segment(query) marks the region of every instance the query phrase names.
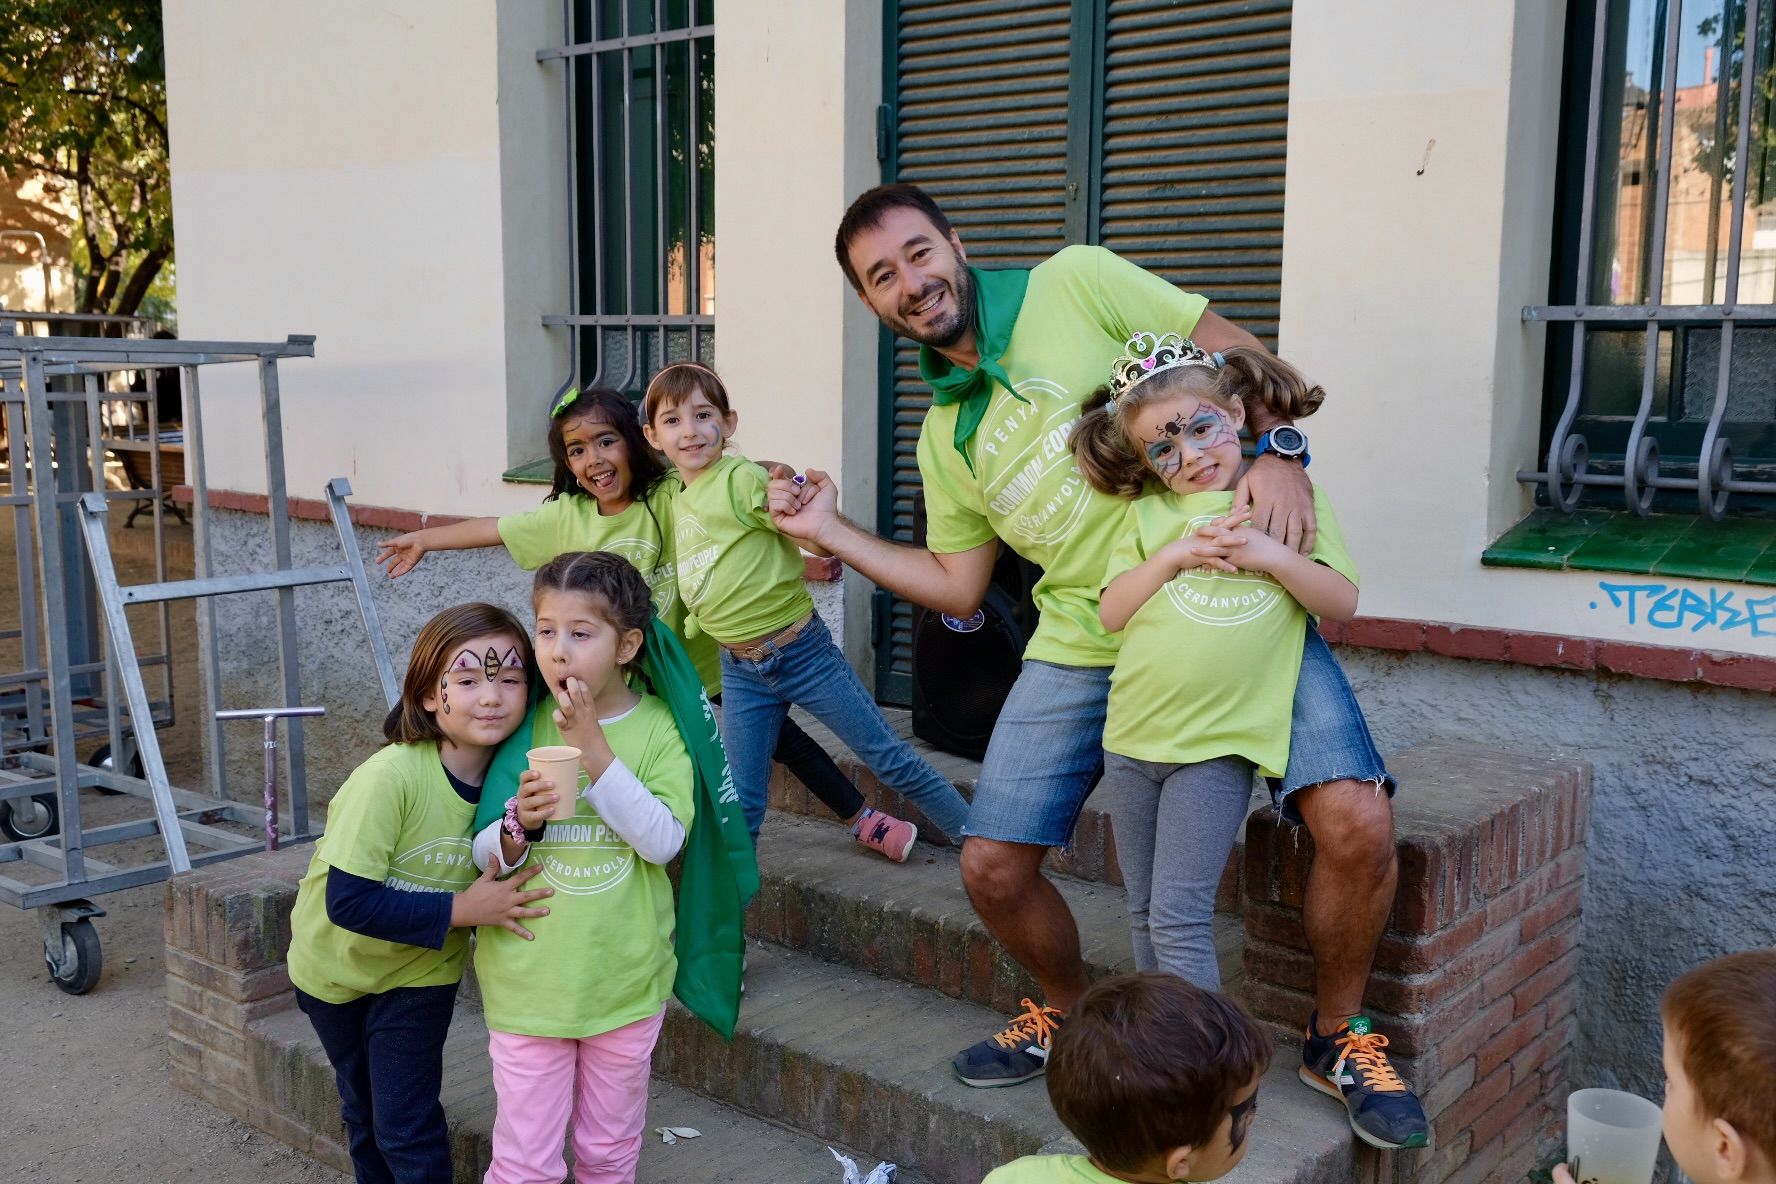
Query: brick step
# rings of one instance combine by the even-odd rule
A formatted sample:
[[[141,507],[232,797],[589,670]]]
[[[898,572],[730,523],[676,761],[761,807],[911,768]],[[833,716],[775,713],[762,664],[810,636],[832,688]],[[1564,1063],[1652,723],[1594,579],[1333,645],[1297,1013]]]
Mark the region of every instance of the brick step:
[[[655,1077],[651,1085],[646,1134],[637,1176],[639,1184],[833,1184],[842,1170],[828,1150],[828,1142],[735,1109]],[[450,1131],[455,1178],[458,1184],[479,1184],[487,1168],[491,1151],[490,1136],[496,1105],[482,1014],[471,1007],[458,1007],[446,1042],[443,1099]],[[313,1136],[310,1150],[318,1158],[343,1172],[352,1171],[343,1144],[331,1066],[305,1017],[291,1009],[252,1026],[263,1054],[284,1070],[282,1076],[292,1084],[287,1121],[291,1133],[302,1129],[331,1132],[333,1137]],[[667,1145],[652,1131],[659,1126],[689,1127],[701,1131],[701,1137]],[[866,1171],[877,1162],[841,1147]],[[912,1184],[926,1184],[918,1174],[903,1171],[898,1178]]]
[[[1049,869],[1085,880],[1121,884],[1107,802],[1104,794],[1095,792],[1084,802],[1068,849],[1050,851],[1046,861]],[[913,804],[881,784],[831,731],[798,708],[791,713],[808,734],[822,745],[857,786],[868,805],[913,821],[920,827],[921,842],[944,846],[946,839]],[[966,798],[971,798],[980,769],[979,762],[937,750],[912,734],[909,710],[883,707],[889,722],[941,773],[950,779]],[[836,817],[783,767],[775,767],[769,802],[773,811],[832,823]],[[1236,844],[1225,870],[1217,902],[1218,911],[1237,911],[1244,836]],[[1268,795],[1261,790],[1254,793],[1253,809],[1268,802]]]
[[[940,1184],[975,1184],[990,1170],[1020,1155],[1071,1147],[1040,1083],[995,1090],[970,1089],[954,1079],[947,1063],[956,1051],[985,1037],[1005,1022],[998,1012],[903,983],[892,982],[775,946],[750,944],[746,1002],[731,1046],[678,1006],[671,1007],[654,1065],[658,1075],[743,1110],[858,1147],[877,1158],[888,1158]],[[1331,1184],[1354,1180],[1352,1140],[1340,1109],[1292,1080],[1298,1062],[1279,1050],[1250,1154],[1241,1178],[1253,1184]]]
[[[1019,1011],[1022,997],[1040,998],[1036,982],[992,940],[969,901],[961,881],[959,853],[953,848],[920,844],[907,864],[894,864],[866,850],[833,827],[790,815],[773,815],[762,830],[758,850],[762,881],[760,894],[748,914],[748,932],[756,938],[902,982],[929,988],[1009,1014]],[[1114,885],[1054,875],[1052,881],[1070,905],[1093,977],[1133,969],[1124,892]],[[1244,929],[1238,914],[1218,914],[1216,932],[1225,990],[1237,989]]]

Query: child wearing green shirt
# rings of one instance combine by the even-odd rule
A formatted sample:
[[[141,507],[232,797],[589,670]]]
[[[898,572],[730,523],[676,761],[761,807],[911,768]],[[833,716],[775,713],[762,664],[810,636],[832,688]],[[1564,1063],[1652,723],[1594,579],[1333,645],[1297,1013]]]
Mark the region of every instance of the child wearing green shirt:
[[[1256,1110],[1258,1087],[1271,1058],[1270,1040],[1238,1003],[1220,994],[1205,991],[1169,973],[1148,971],[1105,978],[1086,991],[1053,1037],[1045,1078],[1056,1114],[1089,1154],[1022,1157],[987,1174],[982,1184],[1139,1184],[1159,1180],[1206,1181],[1224,1176],[1242,1161]]]
[[[642,406],[648,439],[676,466],[686,485],[676,508],[677,577],[681,596],[700,629],[721,644],[723,695],[722,734],[738,793],[755,837],[766,813],[771,749],[792,705],[801,705],[830,728],[885,785],[908,798],[953,841],[960,842],[969,807],[954,787],[894,731],[832,640],[803,583],[801,549],[778,532],[767,509],[768,476],[760,466],[724,451],[738,424],[723,383],[711,368],[685,361],[665,367],[651,380]],[[888,831],[896,821],[865,813],[852,824],[860,838]],[[917,830],[901,822],[908,832],[897,843],[903,861]]]

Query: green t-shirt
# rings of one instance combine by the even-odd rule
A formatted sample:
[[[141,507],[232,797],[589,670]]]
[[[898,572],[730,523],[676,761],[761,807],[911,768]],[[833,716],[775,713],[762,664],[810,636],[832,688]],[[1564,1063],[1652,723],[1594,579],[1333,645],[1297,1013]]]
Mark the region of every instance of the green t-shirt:
[[[1288,760],[1293,701],[1304,645],[1306,611],[1273,577],[1259,572],[1226,573],[1203,568],[1180,572],[1137,610],[1122,633],[1122,647],[1112,674],[1103,744],[1107,751],[1149,762],[1187,764],[1235,754],[1253,762],[1265,776],[1282,776]],[[1232,508],[1231,491],[1180,495],[1169,492],[1144,495],[1133,502],[1103,578],[1105,586],[1167,545]],[[1357,577],[1329,503],[1316,487],[1315,506],[1318,528],[1312,557],[1356,583]]]
[[[536,937],[529,942],[501,926],[478,929],[475,962],[488,1028],[523,1035],[576,1038],[600,1034],[655,1014],[672,991],[677,968],[673,945],[675,914],[673,889],[664,867],[646,862],[580,798],[574,821],[548,823],[543,839],[529,847],[525,865],[540,862],[544,870],[529,885],[553,887],[549,915],[524,922]],[[633,711],[602,726],[615,754],[689,831],[693,815],[693,772],[690,758],[666,702],[644,695]],[[563,743],[549,713],[539,708],[532,734],[535,746]],[[589,782],[582,769],[580,789]]]
[[[713,641],[705,636],[686,637],[684,605],[678,593],[672,540],[674,505],[684,489],[675,472],[667,474],[645,502],[639,498],[619,514],[602,516],[593,497],[567,493],[528,512],[501,517],[497,523],[503,544],[519,567],[532,571],[568,551],[607,551],[627,559],[647,580],[656,612],[683,642],[707,691],[712,695],[720,693],[719,653]]]
[[[746,642],[784,628],[811,612],[814,604],[803,582],[804,563],[798,545],[776,531],[767,509],[768,476],[760,466],[740,456],[725,456],[679,495],[675,517],[678,586],[682,597],[703,632],[722,643]]]
[[[1095,1167],[1087,1157],[1078,1155],[1031,1155],[1014,1160],[992,1171],[983,1179],[982,1184],[1123,1184],[1123,1182]]]
[[[326,911],[327,877],[330,867],[400,890],[456,893],[478,878],[471,852],[471,829],[477,804],[464,801],[447,779],[435,742],[388,745],[359,766],[339,789],[329,808],[325,833],[318,841],[291,915],[292,939],[288,960],[291,980],[306,993],[333,1004],[397,988],[449,984],[460,979],[469,944],[467,929],[451,929],[441,951],[373,938],[334,925]]]
[[[1075,666],[1104,666],[1113,664],[1118,644],[1101,628],[1097,607],[1103,572],[1125,511],[1122,500],[1094,491],[1078,472],[1067,439],[1086,397],[1109,378],[1110,366],[1135,332],[1192,333],[1207,302],[1102,248],[1073,245],[1033,268],[1021,309],[1001,361],[1024,403],[994,383],[992,401],[969,447],[974,471],[953,446],[958,404],[930,408],[916,448],[926,498],[927,546],[938,554],[966,551],[997,537],[1045,570],[1033,594],[1041,619],[1024,657]]]

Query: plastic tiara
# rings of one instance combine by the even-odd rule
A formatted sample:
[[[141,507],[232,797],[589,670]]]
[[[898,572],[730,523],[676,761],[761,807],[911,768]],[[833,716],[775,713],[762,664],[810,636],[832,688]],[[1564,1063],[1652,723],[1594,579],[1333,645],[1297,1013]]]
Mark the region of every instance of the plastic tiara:
[[[1127,344],[1127,352],[1112,363],[1110,380],[1111,398],[1108,407],[1112,413],[1131,390],[1147,379],[1166,370],[1195,366],[1216,370],[1223,365],[1222,355],[1205,352],[1193,342],[1174,333],[1159,335],[1142,332],[1131,337]]]

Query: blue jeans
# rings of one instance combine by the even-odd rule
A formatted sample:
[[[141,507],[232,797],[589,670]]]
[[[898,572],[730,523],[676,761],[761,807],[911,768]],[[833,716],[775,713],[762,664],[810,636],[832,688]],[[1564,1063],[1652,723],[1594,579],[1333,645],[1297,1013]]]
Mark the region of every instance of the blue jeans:
[[[298,1005],[311,1021],[334,1069],[357,1184],[452,1184],[453,1174],[445,1117],[441,1102],[442,1052],[459,984],[400,988],[359,997],[345,1004],[328,1003],[295,989]]]
[[[883,783],[916,804],[926,817],[953,839],[960,840],[969,807],[952,783],[921,757],[888,723],[875,701],[844,659],[823,622],[816,614],[809,626],[785,646],[770,645],[759,660],[739,658],[725,648],[721,652],[723,686],[722,733],[729,763],[751,833],[756,837],[766,813],[772,754],[790,706],[803,707],[834,732]]]

